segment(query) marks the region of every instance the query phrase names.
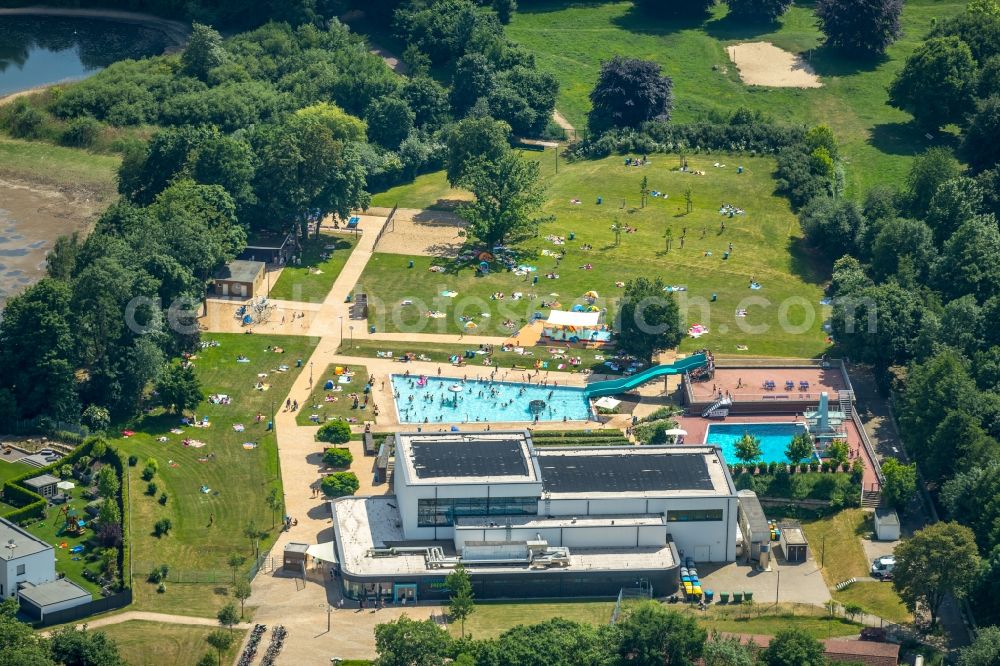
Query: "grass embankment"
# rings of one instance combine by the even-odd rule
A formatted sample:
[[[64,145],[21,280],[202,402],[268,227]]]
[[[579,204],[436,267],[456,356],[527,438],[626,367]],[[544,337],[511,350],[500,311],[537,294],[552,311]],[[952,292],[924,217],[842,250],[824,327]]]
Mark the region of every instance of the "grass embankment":
[[[221,345],[200,350],[193,362],[206,396],[219,393],[231,396],[230,405],[203,403],[194,411],[199,418],[207,416],[211,424],[208,428],[184,427],[179,435],[170,430],[182,428],[177,415],[153,414],[135,426],[136,435],[114,442],[127,454],[137,455],[138,465],[130,470],[136,607],[161,612],[211,616],[230,599],[227,592],[233,576],[226,559],[236,552],[252,560],[252,543],[243,533],[250,520],[267,533],[259,542],[263,553],[276,539],[277,529],[272,528],[273,514],[264,501],[270,487],[282,487],[275,436],[266,429],[271,411],[283,409],[283,401],[300,370],[295,367],[295,359],[308,357],[317,340],[300,336],[274,336],[231,334],[205,334],[202,341],[218,341]],[[156,593],[156,585],[146,582],[145,573],[163,562],[172,570],[166,593]],[[156,497],[146,495],[147,483],[140,478],[146,458],[155,457],[160,468],[152,482],[157,484]],[[154,522],[168,517],[174,526],[168,535],[158,539],[151,533]],[[197,448],[183,445],[186,437],[206,444]],[[270,384],[268,391],[254,390],[258,380]],[[284,348],[281,354],[264,352],[268,345]],[[158,502],[160,493],[168,495],[166,506]],[[238,355],[249,357],[250,363],[237,363]],[[242,423],[245,432],[237,432],[232,425]],[[244,443],[256,443],[256,448],[244,449]],[[288,365],[290,370],[279,372],[280,365]]]
[[[38,183],[75,189],[80,188],[90,189],[98,193],[110,196],[115,193],[115,180],[120,160],[118,156],[93,153],[83,150],[62,147],[40,142],[32,142],[0,137],[0,175],[33,181]]]
[[[211,627],[180,625],[142,621],[130,621],[106,626],[96,630],[104,633],[116,642],[124,662],[132,666],[161,666],[165,664],[175,664],[179,666],[196,663],[204,654],[209,653],[216,657],[218,653],[207,644],[206,637],[215,629]],[[245,630],[233,630],[234,644],[222,657],[222,663],[232,663],[235,659],[245,634]]]
[[[320,239],[310,238],[303,243],[301,265],[287,266],[283,269],[279,278],[270,291],[269,298],[306,302],[323,302],[347,261],[357,242],[354,236],[335,234],[321,234]]]
[[[506,322],[523,325],[536,311],[548,313],[541,303],[558,302],[563,310],[582,302],[583,293],[595,289],[601,297],[596,303],[614,315],[614,298],[623,292],[615,284],[639,277],[662,277],[666,284],[687,287],[677,297],[689,324],[700,323],[709,327],[710,333],[698,339],[687,338],[681,345],[682,352],[707,347],[718,353],[769,356],[815,357],[825,350],[821,283],[828,270],[803,249],[801,230],[786,200],[775,195],[772,158],[688,156],[690,168],[707,172],[703,177],[677,171],[678,159],[672,155],[654,155],[646,167],[625,167],[620,157],[561,164],[555,174],[554,152],[550,151],[527,154],[541,160],[542,179],[549,189],[542,213],[556,216],[554,221],[540,226],[539,237],[523,242],[520,262],[538,269],[524,277],[501,269],[479,277],[474,267],[428,257],[413,257],[414,268],[408,269],[410,257],[375,253],[360,280],[371,300],[371,321],[381,331],[510,335]],[[645,208],[640,207],[640,181],[646,176],[649,189],[669,194],[668,199],[650,197]],[[637,230],[621,234],[617,245],[610,227],[616,220]],[[747,211],[730,219],[718,212],[724,202]],[[686,214],[684,192],[691,188],[693,211]],[[567,252],[561,262],[541,252]],[[566,237],[566,244],[555,245],[546,236]],[[763,286],[761,290],[749,290],[751,276]],[[445,318],[429,318],[428,311],[446,312]],[[464,316],[477,324],[474,330],[465,329]],[[673,239],[670,251],[665,250],[667,230]],[[502,302],[489,298],[498,291],[506,295]],[[445,273],[428,271],[431,266],[444,266]],[[525,298],[512,300],[512,292],[521,292]],[[737,309],[746,309],[746,317],[736,317]],[[726,168],[713,168],[714,162],[727,163]],[[731,257],[722,259],[732,242]],[[743,165],[744,173],[736,174],[736,165]],[[679,239],[687,231],[683,249]],[[400,196],[400,205],[411,205]],[[545,278],[551,271],[558,279]]]
[[[385,192],[373,194],[372,199],[372,206],[391,208],[396,205],[405,208],[412,208],[442,210],[452,210],[463,202],[471,200],[473,196],[468,191],[449,187],[444,170],[417,176],[412,182],[400,185]]]
[[[782,629],[794,626],[817,638],[858,634],[859,625],[840,618],[832,618],[821,609],[813,609],[800,606],[793,608],[779,607],[777,613],[763,609],[752,614],[741,608],[730,608],[714,605],[704,613],[689,605],[670,605],[670,609],[690,614],[706,629],[727,632],[773,635]],[[603,601],[544,601],[538,602],[491,603],[487,602],[477,603],[475,611],[466,621],[466,633],[478,639],[492,638],[519,624],[533,624],[560,617],[578,622],[599,625],[608,624],[615,602]],[[449,629],[456,638],[460,633],[459,623],[449,624]]]
[[[365,398],[365,390],[368,380],[367,369],[363,366],[331,364],[314,376],[314,385],[309,397],[300,407],[296,420],[299,425],[313,425],[318,426],[328,421],[355,419],[359,422],[363,420],[375,420],[370,409],[354,409],[351,394],[357,394],[362,405]],[[339,382],[341,375],[336,374],[337,367],[343,369],[345,373],[353,373],[349,383],[343,384]],[[326,390],[325,385],[328,380],[334,382],[334,386],[340,390]],[[319,421],[312,420],[311,415],[318,415]],[[334,399],[328,401],[328,397]]]
[[[711,110],[731,111],[740,105],[759,110],[783,122],[828,123],[839,138],[846,163],[849,190],[858,194],[876,183],[899,183],[909,168],[910,157],[942,139],[938,137],[930,141],[910,121],[910,115],[887,106],[887,87],[908,56],[920,45],[935,19],[940,20],[963,11],[966,3],[953,0],[911,0],[904,6],[901,37],[881,60],[855,62],[820,47],[822,40],[811,6],[793,6],[776,25],[752,25],[729,18],[724,4],[717,5],[706,19],[676,19],[637,11],[630,2],[568,4],[547,0],[520,4],[506,34],[533,53],[540,70],[553,74],[561,84],[556,108],[578,129],[584,129],[590,105],[588,96],[598,76],[601,62],[626,51],[629,56],[657,61],[674,81],[675,122],[699,121]],[[805,53],[824,86],[810,89],[760,87],[744,85],[725,48],[734,43],[767,41],[793,53]]]
[[[547,363],[546,371],[555,372],[578,372],[586,368],[596,373],[611,372],[604,364],[604,359],[610,354],[599,350],[568,348],[558,345],[543,345],[525,348],[523,353],[501,351],[499,346],[494,346],[491,366],[483,365],[486,354],[479,354],[480,349],[474,338],[470,338],[468,344],[428,343],[404,343],[385,341],[356,340],[352,343],[346,342],[339,347],[337,353],[343,355],[378,359],[378,352],[392,352],[395,359],[406,353],[422,354],[434,362],[448,364],[453,356],[463,357],[466,351],[477,353],[474,358],[461,360],[471,369],[483,369],[490,367],[510,369],[515,367],[520,369],[533,368],[536,359]],[[581,361],[579,365],[570,365],[563,356],[579,357]],[[398,373],[405,372],[406,364],[400,363]],[[560,369],[559,364],[565,365]]]
[[[871,532],[867,513],[861,509],[848,509],[829,517],[802,523],[814,558],[821,567],[821,571],[835,601],[843,605],[856,604],[868,613],[896,622],[911,622],[912,617],[889,582],[858,582],[841,591],[834,590],[836,584],[852,578],[863,578],[869,576],[870,566],[863,549],[860,539]]]

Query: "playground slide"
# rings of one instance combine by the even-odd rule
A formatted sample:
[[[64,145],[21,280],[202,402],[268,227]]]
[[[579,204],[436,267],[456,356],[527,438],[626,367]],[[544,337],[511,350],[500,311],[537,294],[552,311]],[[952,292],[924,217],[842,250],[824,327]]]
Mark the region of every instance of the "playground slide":
[[[652,367],[630,376],[617,379],[592,383],[585,388],[585,392],[588,398],[594,398],[627,392],[659,377],[667,375],[683,374],[706,365],[707,361],[705,354],[695,354],[671,364],[665,364]]]

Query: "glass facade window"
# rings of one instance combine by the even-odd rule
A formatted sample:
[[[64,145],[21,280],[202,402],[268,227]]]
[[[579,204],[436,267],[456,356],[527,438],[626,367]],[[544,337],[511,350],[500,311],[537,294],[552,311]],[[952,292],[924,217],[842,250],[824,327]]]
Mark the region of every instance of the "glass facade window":
[[[496,497],[494,498],[431,498],[418,500],[417,515],[418,527],[452,526],[456,517],[477,517],[511,515],[537,515],[538,497]]]
[[[723,510],[719,509],[693,510],[667,511],[667,522],[721,522],[723,519]]]

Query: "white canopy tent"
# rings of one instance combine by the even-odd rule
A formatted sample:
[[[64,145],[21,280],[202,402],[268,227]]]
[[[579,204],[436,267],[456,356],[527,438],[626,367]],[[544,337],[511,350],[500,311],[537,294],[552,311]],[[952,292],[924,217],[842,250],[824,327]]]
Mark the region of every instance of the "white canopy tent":
[[[577,312],[556,310],[552,310],[548,318],[545,322],[547,326],[567,326],[581,328],[593,328],[599,325],[601,314],[600,312]]]
[[[604,396],[595,401],[594,405],[599,408],[606,409],[613,409],[617,407],[621,402],[621,401],[610,396]]]

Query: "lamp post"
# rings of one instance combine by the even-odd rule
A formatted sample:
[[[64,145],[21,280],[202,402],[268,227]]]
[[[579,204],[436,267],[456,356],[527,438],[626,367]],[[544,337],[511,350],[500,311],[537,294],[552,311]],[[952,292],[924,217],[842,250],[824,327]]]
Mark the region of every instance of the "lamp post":
[[[353,325],[349,325],[350,339],[350,347],[353,348],[353,330],[354,326]]]
[[[338,317],[340,324],[340,338],[339,342],[342,346],[343,338],[343,318],[344,317],[340,316]]]
[[[313,385],[313,363],[311,360],[309,366],[310,367],[309,386],[311,389]]]

